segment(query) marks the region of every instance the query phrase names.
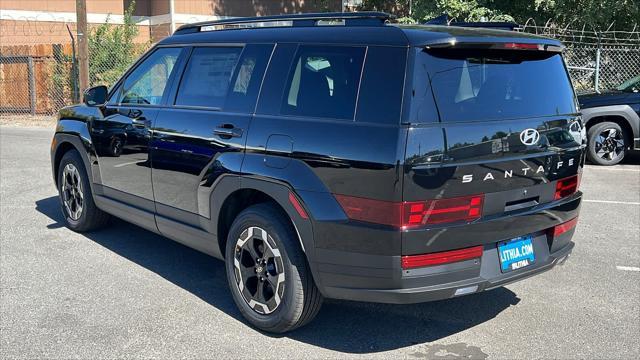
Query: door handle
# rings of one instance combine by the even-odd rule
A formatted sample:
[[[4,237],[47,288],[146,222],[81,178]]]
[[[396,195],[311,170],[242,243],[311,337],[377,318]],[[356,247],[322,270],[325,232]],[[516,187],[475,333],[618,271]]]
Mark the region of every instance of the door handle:
[[[235,127],[231,124],[224,124],[214,129],[214,134],[222,138],[227,139],[234,137],[242,137],[243,132],[241,128],[237,128]]]
[[[131,121],[134,126],[139,127],[148,127],[148,126],[150,122],[144,117],[140,117],[138,118],[133,118]]]

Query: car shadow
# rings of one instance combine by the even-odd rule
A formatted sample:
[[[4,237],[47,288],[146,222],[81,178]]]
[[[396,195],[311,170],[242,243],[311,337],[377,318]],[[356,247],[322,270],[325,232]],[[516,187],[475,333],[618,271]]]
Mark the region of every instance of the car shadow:
[[[636,165],[640,165],[640,151],[632,151],[628,153],[627,153],[621,163],[621,164]]]
[[[516,294],[505,288],[499,288],[494,290],[444,301],[409,305],[394,305],[332,300],[326,300],[316,319],[307,326],[284,335],[266,335],[276,337],[286,337],[316,346],[347,353],[365,354],[391,350],[413,345],[433,342],[490,320],[504,310],[520,301]],[[179,287],[190,292],[220,310],[240,321],[244,322],[232,299],[228,290],[223,262],[121,220],[115,220],[107,229],[83,234],[86,238],[127,259],[159,275]],[[49,197],[36,202],[36,210],[45,215],[56,223],[49,228],[63,227],[63,220],[57,197]]]

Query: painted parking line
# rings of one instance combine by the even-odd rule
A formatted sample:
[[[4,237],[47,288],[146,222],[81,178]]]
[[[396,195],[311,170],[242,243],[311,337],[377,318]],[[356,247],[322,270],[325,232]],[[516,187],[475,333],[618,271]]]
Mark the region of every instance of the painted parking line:
[[[597,170],[616,171],[621,171],[636,172],[640,172],[640,169],[632,168],[612,168],[597,166],[588,166],[588,165],[584,168],[591,170]]]
[[[615,204],[634,205],[640,205],[640,202],[633,202],[619,201],[599,200],[584,199],[583,201],[589,203],[600,203]]]
[[[623,271],[629,271],[636,272],[640,272],[640,267],[636,267],[622,266],[616,266],[617,269]]]

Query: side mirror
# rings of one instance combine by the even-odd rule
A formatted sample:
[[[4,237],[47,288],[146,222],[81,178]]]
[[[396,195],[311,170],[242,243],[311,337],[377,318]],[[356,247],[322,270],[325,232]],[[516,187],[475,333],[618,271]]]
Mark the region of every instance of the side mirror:
[[[83,101],[86,105],[94,107],[101,106],[105,104],[107,100],[108,91],[107,87],[103,85],[92,87],[85,90],[83,97]]]

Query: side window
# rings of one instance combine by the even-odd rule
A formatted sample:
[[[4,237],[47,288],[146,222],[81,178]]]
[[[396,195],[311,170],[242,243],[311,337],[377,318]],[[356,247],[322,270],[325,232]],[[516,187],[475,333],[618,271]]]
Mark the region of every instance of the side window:
[[[367,53],[358,102],[357,121],[392,124],[398,124],[400,120],[407,54],[408,48],[369,46]]]
[[[231,87],[226,101],[223,107],[225,111],[237,111],[249,113],[253,112],[262,81],[264,73],[273,49],[273,44],[250,44],[245,47],[243,53],[231,82]]]
[[[361,73],[365,52],[365,47],[319,46],[300,46],[294,59],[285,89],[281,111],[282,114],[315,117],[353,120]]]
[[[181,81],[175,101],[175,105],[208,107],[221,109],[225,101],[233,73],[242,51],[240,47],[203,47],[194,49],[188,63]],[[249,82],[243,84],[243,78],[235,83],[232,91],[247,91]],[[244,74],[250,74],[253,70],[252,64],[242,64],[241,68]]]
[[[139,65],[127,78],[124,82],[119,104],[139,104],[156,105],[160,104],[168,81],[174,68],[175,64],[182,49],[180,48],[159,48]]]

